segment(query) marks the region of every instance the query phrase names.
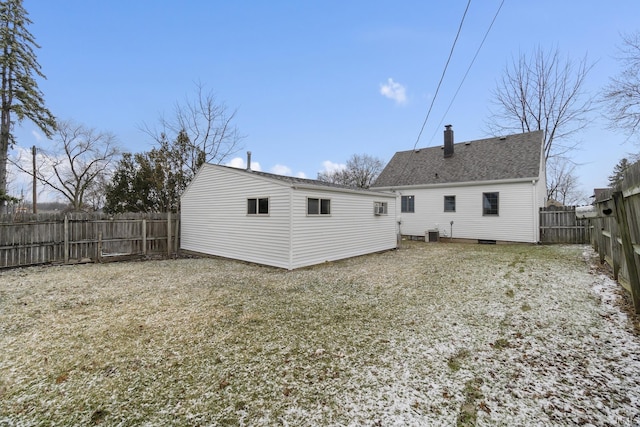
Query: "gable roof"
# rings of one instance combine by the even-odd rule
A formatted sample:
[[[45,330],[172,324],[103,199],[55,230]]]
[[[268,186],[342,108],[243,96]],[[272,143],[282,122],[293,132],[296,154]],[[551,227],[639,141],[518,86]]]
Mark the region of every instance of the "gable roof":
[[[531,132],[464,142],[454,144],[454,155],[445,159],[442,146],[397,152],[392,158],[381,173],[372,187],[391,187],[503,180],[510,179],[539,178],[542,158],[543,130]]]
[[[375,189],[366,189],[338,184],[311,179],[280,175],[276,174],[253,170],[238,168],[216,164],[206,163],[200,168],[209,167],[219,168],[241,174],[246,174],[260,178],[271,180],[293,187],[310,188],[323,189],[344,192],[368,194],[376,194],[381,196],[396,197]]]
[[[362,190],[357,188],[352,187],[313,179],[303,178],[281,175],[259,171],[253,170],[237,169],[251,174],[261,176],[266,178],[273,179],[292,185],[308,185],[321,187],[325,187],[347,189],[355,189]]]

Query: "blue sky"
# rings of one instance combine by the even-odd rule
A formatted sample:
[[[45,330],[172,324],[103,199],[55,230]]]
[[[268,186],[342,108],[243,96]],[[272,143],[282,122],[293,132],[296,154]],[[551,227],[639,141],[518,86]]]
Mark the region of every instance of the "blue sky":
[[[413,148],[429,107],[467,2],[463,0],[439,1],[247,1],[231,2],[200,0],[24,0],[33,23],[30,29],[41,47],[36,53],[47,79],[39,82],[48,106],[58,119],[68,119],[116,134],[124,150],[134,152],[150,150],[152,141],[139,127],[156,124],[160,114],[170,115],[175,103],[194,93],[195,83],[200,82],[232,110],[237,108],[236,125],[246,137],[236,165],[249,149],[261,170],[313,178],[329,164],[343,164],[353,154],[366,153],[387,162],[396,151]],[[594,64],[585,88],[594,95],[621,69],[615,57],[621,33],[639,31],[640,3],[636,0],[611,1],[507,0],[449,113],[444,113],[502,0],[473,0],[452,59],[418,147],[441,145],[444,124],[453,124],[456,142],[488,137],[485,123],[491,106],[491,94],[508,61],[539,46],[546,50],[556,49],[577,60],[587,55]],[[576,137],[583,149],[574,155],[583,189],[589,194],[593,188],[606,186],[608,176],[619,159],[640,148],[625,142],[625,135],[607,129],[600,111],[593,112],[591,127]],[[18,143],[24,147],[47,145],[31,123],[25,122],[17,131]]]

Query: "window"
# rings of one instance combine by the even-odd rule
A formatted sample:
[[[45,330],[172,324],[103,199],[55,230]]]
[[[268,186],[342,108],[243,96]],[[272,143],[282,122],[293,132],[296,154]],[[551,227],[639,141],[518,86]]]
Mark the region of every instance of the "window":
[[[409,213],[410,212],[414,212],[414,201],[415,197],[413,195],[409,196],[402,196],[401,199],[401,212],[405,212]]]
[[[374,215],[378,216],[381,215],[387,215],[387,202],[374,202]]]
[[[499,211],[499,192],[491,192],[489,193],[483,193],[483,197],[482,201],[483,205],[483,215],[498,215]]]
[[[331,211],[330,206],[330,199],[307,198],[307,215],[330,215]]]
[[[269,215],[269,198],[247,198],[247,215]]]
[[[455,196],[444,196],[444,212],[455,212],[456,210],[456,201]]]

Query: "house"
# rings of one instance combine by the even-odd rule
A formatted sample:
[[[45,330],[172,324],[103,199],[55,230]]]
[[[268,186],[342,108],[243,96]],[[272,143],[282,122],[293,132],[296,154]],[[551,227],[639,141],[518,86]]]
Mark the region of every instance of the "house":
[[[181,197],[181,249],[189,251],[236,259],[288,269],[293,269],[310,265],[397,248],[396,199],[394,194],[355,189],[314,180],[297,178],[212,164],[204,164]]]
[[[454,143],[452,127],[448,125],[444,130],[444,146],[397,152],[384,169],[372,188],[394,192],[398,195],[397,212],[401,235],[415,236],[448,236],[457,239],[468,239],[492,242],[502,241],[535,243],[539,241],[539,208],[544,205],[546,194],[546,174],[543,150],[544,144],[543,131],[538,131],[459,143]]]

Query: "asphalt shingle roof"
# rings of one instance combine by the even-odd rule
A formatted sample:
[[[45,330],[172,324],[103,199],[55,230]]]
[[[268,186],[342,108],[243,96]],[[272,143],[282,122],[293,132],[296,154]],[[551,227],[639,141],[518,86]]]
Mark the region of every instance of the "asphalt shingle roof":
[[[353,187],[317,180],[311,179],[280,175],[259,171],[252,170],[247,172],[268,178],[277,180],[285,182],[292,185],[310,185],[322,187],[326,187],[348,189],[353,189]]]
[[[522,178],[537,178],[539,174],[543,140],[543,130],[525,133],[458,143],[454,144],[454,155],[449,158],[444,158],[444,150],[442,146],[397,152],[388,163],[372,187],[391,187],[448,183],[475,182]]]
[[[381,192],[373,188],[369,189],[365,189],[349,186],[334,183],[311,179],[281,175],[259,171],[242,169],[223,165],[213,165],[217,167],[235,170],[241,173],[247,173],[283,182],[292,185],[303,185],[320,187],[326,187],[335,189],[339,189],[363,192]]]

